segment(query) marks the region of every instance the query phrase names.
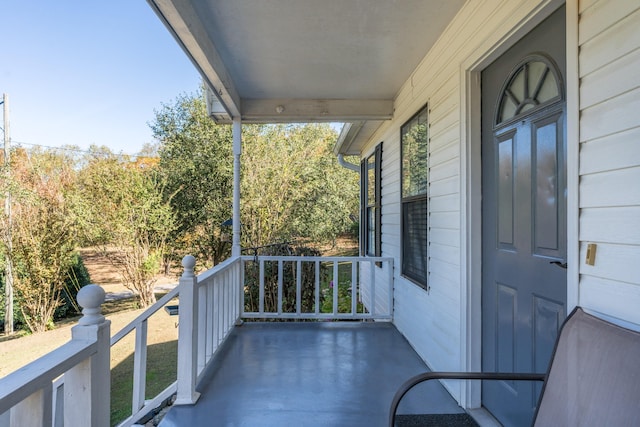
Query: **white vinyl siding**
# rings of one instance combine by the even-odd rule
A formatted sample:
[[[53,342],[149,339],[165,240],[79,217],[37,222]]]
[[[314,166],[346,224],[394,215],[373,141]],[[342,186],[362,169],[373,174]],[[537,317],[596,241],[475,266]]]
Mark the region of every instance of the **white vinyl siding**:
[[[462,151],[468,157],[464,118],[467,110],[460,100],[470,101],[470,95],[461,91],[463,64],[472,65],[470,58],[496,57],[509,46],[498,47],[515,32],[522,35],[535,25],[526,23],[535,16],[538,22],[560,2],[525,0],[480,0],[466,3],[396,96],[394,120],[382,123],[362,153],[363,158],[372,152],[377,141],[385,141],[382,176],[382,255],[395,257],[394,323],[432,369],[456,371],[467,368],[474,354],[466,353],[470,341],[480,342],[478,337],[462,335],[477,318],[467,312],[466,301],[475,301],[465,292],[481,287],[478,280],[470,279],[461,266],[470,267],[461,243],[480,239],[462,226],[480,214],[470,210],[462,218],[462,208],[469,199],[459,192],[461,188],[477,187],[477,183],[463,182],[468,171],[461,158]],[[579,295],[577,302],[584,307],[640,325],[640,170],[640,3],[636,0],[582,0],[579,5],[580,91],[579,217],[572,211],[567,221],[579,231],[568,244],[575,248],[579,245],[579,283],[571,277],[568,285],[570,294]],[[400,276],[399,262],[401,252],[400,175],[400,127],[428,102],[429,108],[429,252],[428,291],[411,284]],[[598,243],[596,266],[587,266],[584,262],[587,243]],[[447,384],[457,399],[464,393],[460,385]]]
[[[581,82],[580,91],[580,216],[579,220],[580,266],[579,304],[587,308],[624,321],[640,325],[640,191],[640,68],[640,3],[634,0],[600,0],[580,3],[579,37],[580,49],[579,61]],[[590,266],[585,263],[587,243],[597,244],[595,265]]]
[[[536,1],[487,0],[467,3],[452,22],[403,87],[396,98],[394,119],[381,125],[363,152],[363,156],[371,152],[376,141],[384,140],[382,183],[383,213],[382,238],[382,256],[392,256],[398,261],[401,253],[399,128],[428,102],[429,108],[429,197],[428,202],[429,240],[428,291],[414,285],[402,277],[397,263],[395,268],[394,323],[433,370],[464,370],[467,355],[461,354],[462,342],[462,293],[466,286],[462,281],[461,261],[464,256],[461,252],[461,204],[466,201],[461,195],[461,131],[460,118],[463,113],[460,103],[461,62],[478,49],[487,49],[510,31],[511,26],[530,15],[540,4]],[[456,386],[451,387],[454,396],[459,396]]]

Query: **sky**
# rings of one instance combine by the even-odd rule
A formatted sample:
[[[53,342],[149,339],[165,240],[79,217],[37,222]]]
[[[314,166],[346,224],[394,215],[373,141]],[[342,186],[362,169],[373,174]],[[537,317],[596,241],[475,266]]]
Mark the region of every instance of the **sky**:
[[[201,79],[195,68],[145,0],[0,0],[0,94],[6,93],[9,97],[10,136],[13,144],[29,148],[34,145],[53,147],[74,145],[86,150],[90,145],[106,146],[116,153],[137,154],[145,143],[154,142],[149,124],[154,118],[154,111],[173,101],[180,94],[197,92]]]

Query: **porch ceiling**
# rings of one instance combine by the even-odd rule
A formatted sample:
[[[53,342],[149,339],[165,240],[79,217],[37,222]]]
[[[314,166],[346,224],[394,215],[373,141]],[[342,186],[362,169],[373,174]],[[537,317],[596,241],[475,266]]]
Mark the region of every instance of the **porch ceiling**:
[[[227,122],[236,117],[247,123],[302,122],[316,121],[335,122],[375,122],[366,126],[354,125],[353,129],[367,129],[377,122],[392,118],[394,99],[403,84],[463,4],[465,0],[407,0],[403,2],[384,0],[148,0],[196,66],[212,91],[209,101],[210,114],[217,122]],[[350,141],[352,154],[361,136]]]

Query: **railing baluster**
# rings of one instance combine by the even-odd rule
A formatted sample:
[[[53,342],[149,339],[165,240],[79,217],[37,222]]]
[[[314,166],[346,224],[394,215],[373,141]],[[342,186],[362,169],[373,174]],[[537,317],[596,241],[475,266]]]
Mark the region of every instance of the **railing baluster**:
[[[241,307],[240,318],[272,318],[291,319],[295,318],[314,319],[369,319],[392,320],[392,309],[386,308],[388,296],[392,308],[393,294],[393,259],[388,257],[324,257],[302,256],[265,256],[257,257],[246,256],[242,259],[247,262],[255,261],[261,265],[261,281],[263,292],[260,296],[263,300],[257,303],[263,309],[246,312]],[[282,300],[278,299],[278,309],[274,308],[267,312],[263,310],[266,305],[264,298],[273,296],[266,294],[265,282],[267,273],[264,265],[267,263],[277,263],[278,279],[278,290],[283,291]],[[315,310],[303,311],[305,302],[301,297],[307,289],[303,279],[305,263],[314,263],[315,279],[313,293],[309,298],[315,302]],[[295,279],[295,308],[289,312],[284,308],[288,301],[284,300],[285,288],[284,283],[290,283]],[[351,297],[351,302],[344,307],[341,298],[345,295],[340,291],[341,279],[343,287],[350,276],[351,290],[346,298]],[[329,312],[322,313],[322,297],[332,298]],[[332,288],[324,296],[322,282],[331,278]],[[292,276],[283,274],[285,263],[292,263]],[[325,268],[330,272],[324,280],[322,272]],[[239,297],[244,299],[244,290],[240,288]],[[351,275],[348,274],[347,264],[351,264]],[[274,291],[273,298],[275,303],[276,296]]]
[[[283,261],[279,259],[278,264],[278,271],[277,288],[278,286],[277,293],[277,310],[278,314],[282,314],[283,310],[283,289],[284,277],[283,279],[284,272],[284,268]]]
[[[208,288],[207,283],[201,284],[196,291],[198,294],[198,315],[197,322],[198,326],[197,359],[197,371],[198,375],[204,368],[206,363],[206,343],[209,332],[206,322],[208,312],[207,311],[207,306]]]
[[[339,286],[338,275],[338,261],[334,259],[333,264],[333,313],[334,315],[338,314],[338,301],[339,297],[338,290]]]
[[[226,273],[222,278],[222,284],[223,298],[221,306],[221,321],[223,329],[223,333],[226,334],[228,330],[227,313],[228,303],[229,297],[228,293],[227,280]]]
[[[136,325],[135,334],[134,367],[133,378],[132,412],[133,414],[143,407],[145,402],[146,381],[147,347],[148,323],[146,319]]]
[[[263,314],[264,312],[265,285],[264,280],[265,282],[264,260],[260,260],[259,263],[259,313]]]
[[[212,292],[214,293],[214,297],[211,316],[213,317],[213,327],[216,332],[216,339],[213,345],[213,353],[218,347],[220,341],[224,335],[223,326],[221,320],[221,312],[220,308],[223,298],[223,290],[220,286],[221,282],[219,278],[215,278],[218,279],[212,285]]]
[[[229,329],[229,316],[231,296],[229,292],[229,275],[228,273],[223,276],[223,287],[225,298],[225,302],[223,310],[224,314],[223,318],[224,322],[224,330],[226,335]]]
[[[233,270],[230,270],[227,274],[227,291],[226,291],[229,295],[228,305],[227,310],[227,322],[229,330],[233,327],[234,322],[233,321],[233,315],[235,304],[235,297],[233,293],[234,288],[232,283],[233,274]]]
[[[239,284],[240,288],[238,292],[240,296],[239,308],[239,312],[242,317],[245,312],[245,271],[246,267],[245,262],[242,258],[241,263],[241,267],[239,271],[240,277]]]
[[[225,335],[230,329],[231,324],[230,319],[230,314],[232,307],[233,295],[231,295],[231,275],[232,271],[226,271],[224,277],[224,292],[226,296],[225,311]]]
[[[231,289],[230,291],[232,295],[232,315],[231,320],[234,325],[237,321],[238,313],[237,309],[238,305],[239,293],[235,291],[239,288],[236,287],[242,288],[240,281],[236,282],[236,278],[238,277],[237,271],[234,269],[230,272],[231,276]]]
[[[356,272],[357,274],[357,261],[352,261],[351,264],[351,312],[354,317],[357,313],[357,304],[358,300],[357,299],[358,296],[357,292],[358,286]]]
[[[53,389],[52,390],[52,427],[64,427],[64,376],[62,376],[53,381],[52,385]]]
[[[371,291],[371,295],[370,312],[372,317],[375,317],[376,309],[376,281],[375,262],[370,260],[370,273]]]
[[[220,338],[216,316],[216,303],[219,297],[219,292],[216,286],[211,286],[209,292],[210,295],[208,305],[209,303],[209,318],[210,332],[210,343],[209,345],[211,354],[214,353],[220,339]]]
[[[315,264],[315,280],[314,284],[315,292],[315,313],[317,316],[320,312],[320,261],[316,260],[314,264]]]
[[[299,316],[301,314],[302,300],[302,262],[299,258],[296,264],[296,312]]]
[[[220,287],[216,286],[215,288],[215,297],[212,309],[212,317],[214,317],[214,327],[216,331],[216,340],[214,344],[214,348],[217,349],[221,341],[224,336],[224,332],[223,325],[221,319],[220,307],[223,295],[223,291]]]
[[[207,345],[206,343],[207,351],[207,361],[211,358],[214,352],[217,345],[217,337],[215,331],[215,326],[213,313],[215,308],[215,289],[212,287],[207,285]]]
[[[219,297],[216,306],[217,320],[220,336],[221,337],[226,336],[227,331],[225,327],[224,316],[225,293],[225,289],[223,287],[219,287]]]
[[[240,298],[238,290],[242,288],[242,284],[240,281],[240,275],[238,270],[234,268],[230,272],[230,291],[232,296],[231,309],[231,316],[230,320],[232,325],[235,325],[239,316],[238,306]]]

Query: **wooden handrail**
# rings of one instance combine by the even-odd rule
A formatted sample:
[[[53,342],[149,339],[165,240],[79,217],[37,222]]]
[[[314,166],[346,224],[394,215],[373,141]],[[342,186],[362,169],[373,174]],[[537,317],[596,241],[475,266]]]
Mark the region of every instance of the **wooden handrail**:
[[[11,408],[38,390],[43,388],[45,384],[49,384],[61,375],[96,352],[97,345],[95,341],[69,341],[60,347],[4,377],[1,382],[0,393],[0,408]]]

